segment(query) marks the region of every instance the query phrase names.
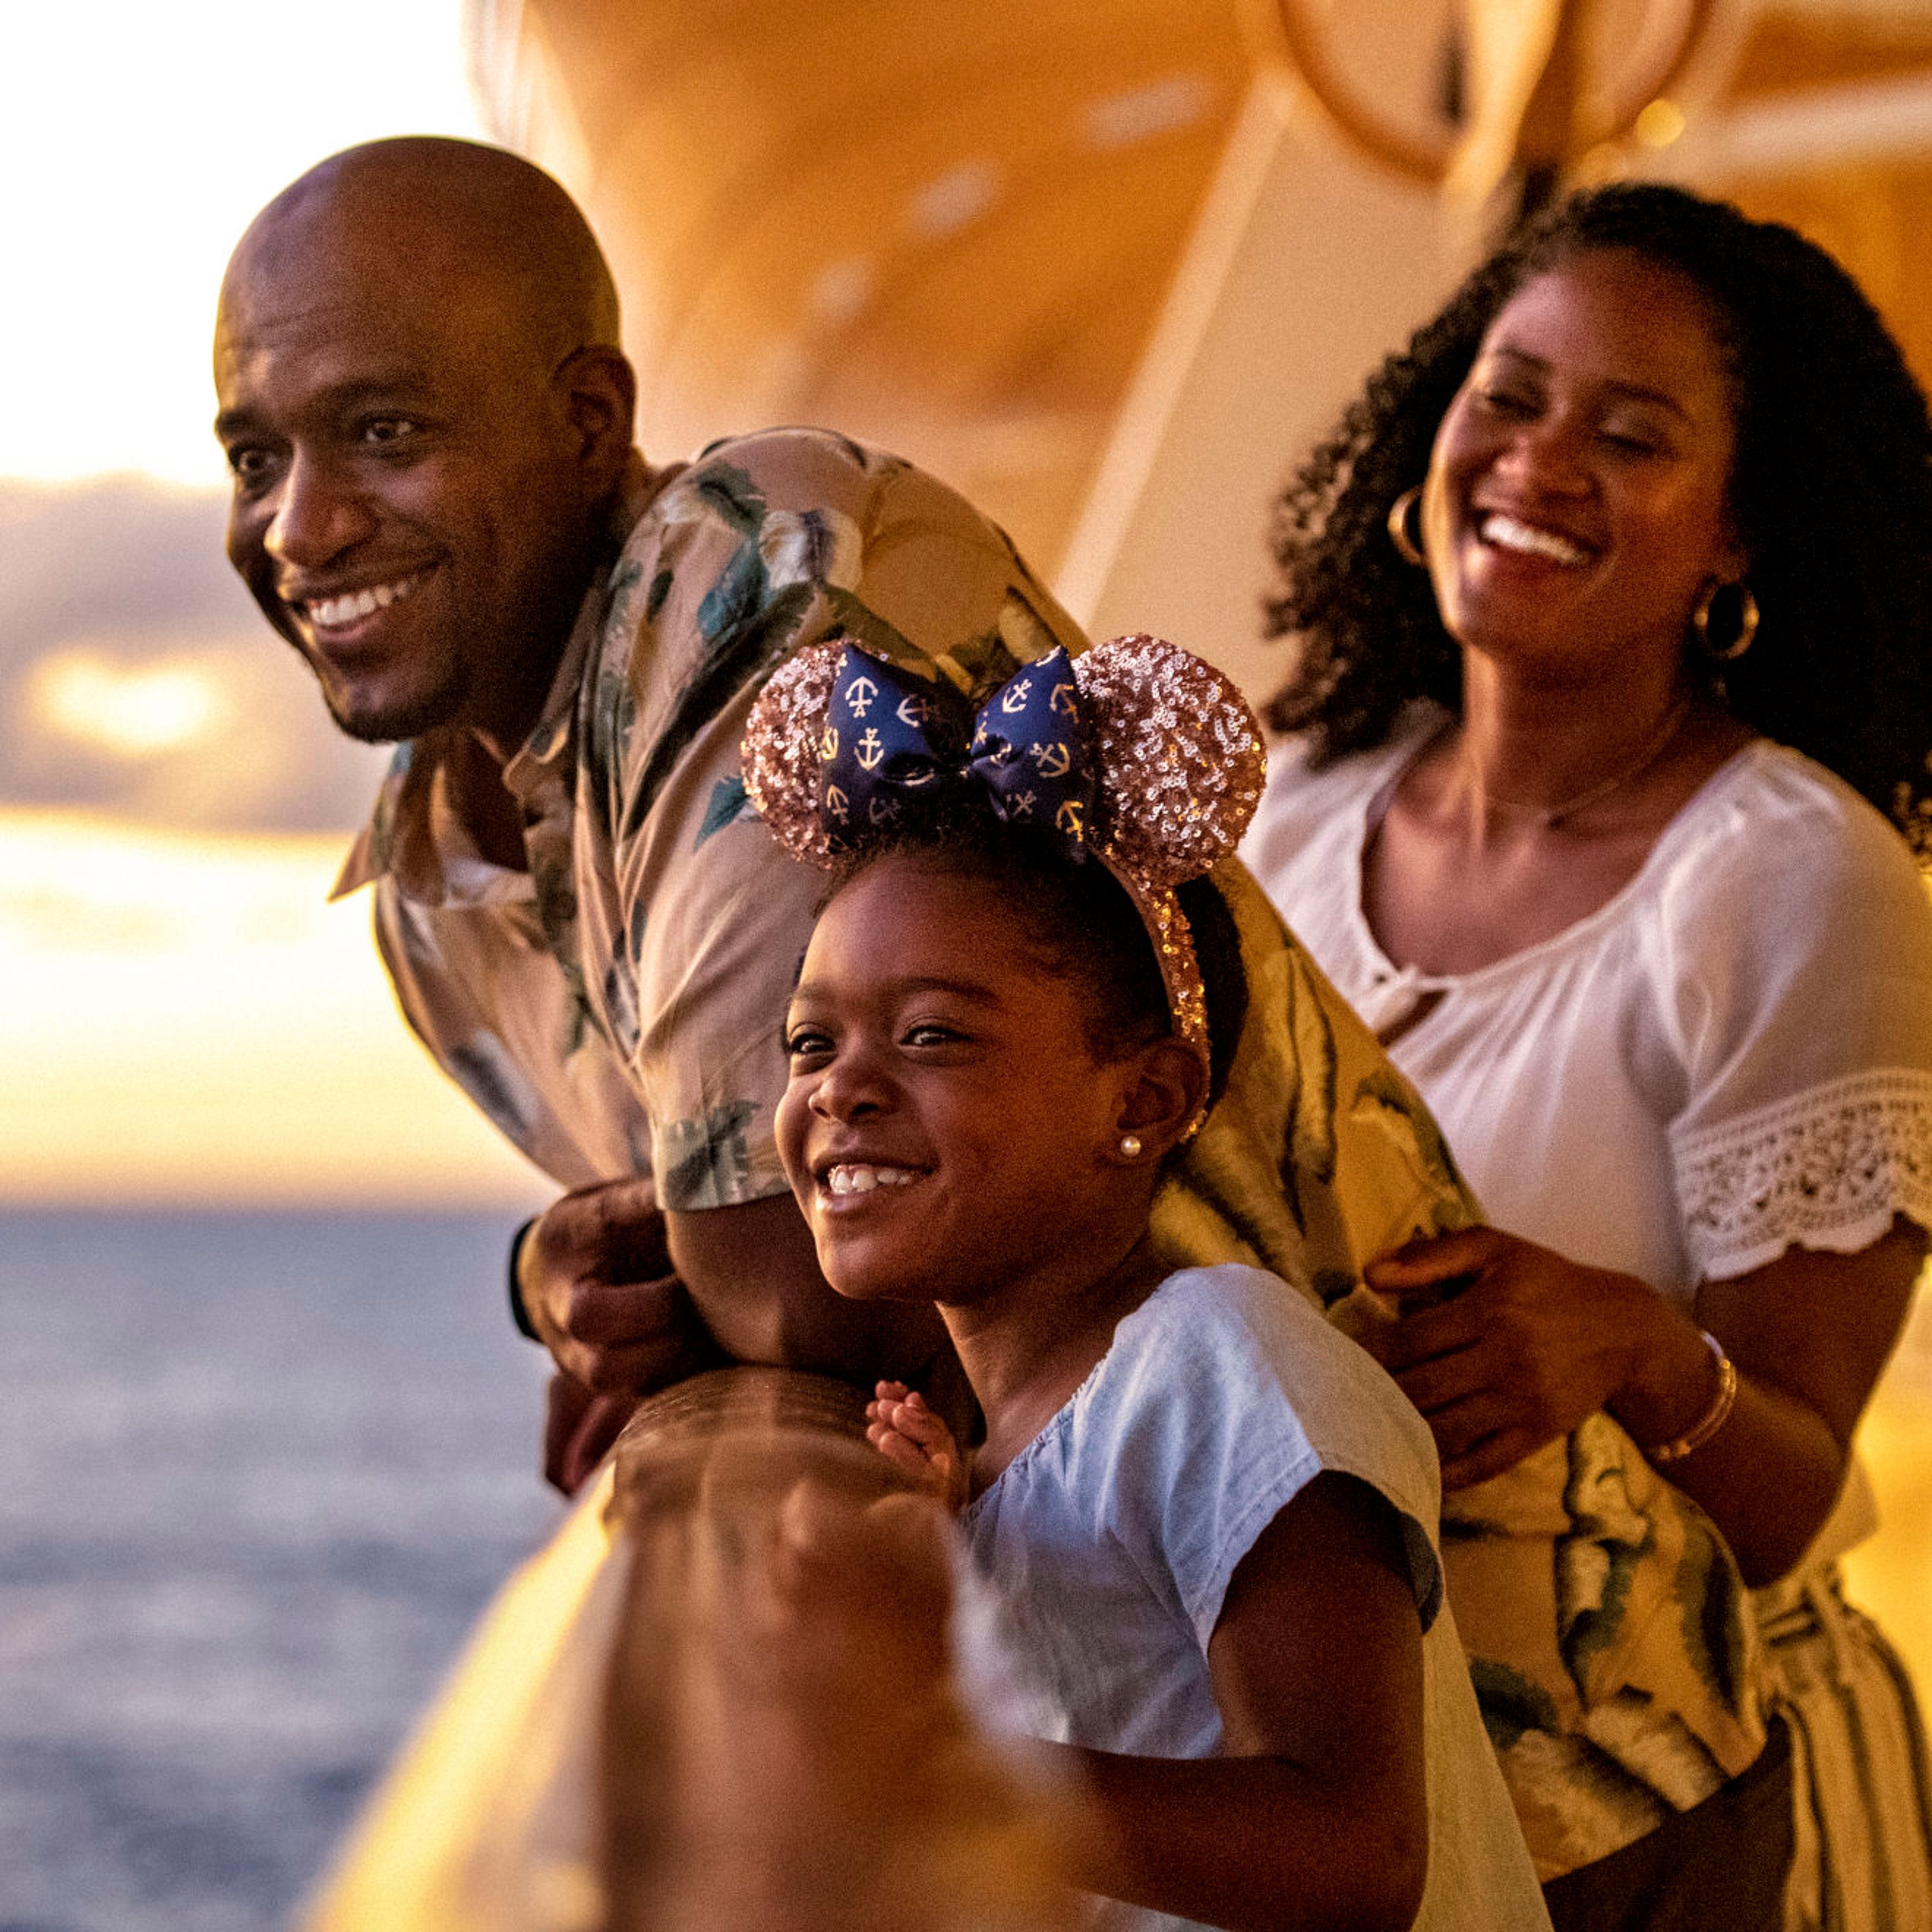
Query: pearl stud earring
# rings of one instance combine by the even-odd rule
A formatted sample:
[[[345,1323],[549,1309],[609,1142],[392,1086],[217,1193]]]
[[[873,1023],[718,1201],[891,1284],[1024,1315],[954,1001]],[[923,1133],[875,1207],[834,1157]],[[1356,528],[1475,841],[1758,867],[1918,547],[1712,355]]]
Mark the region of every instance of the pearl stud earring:
[[[1142,1150],[1142,1143],[1138,1137],[1131,1134],[1122,1136],[1119,1143],[1119,1150],[1123,1158],[1128,1160],[1137,1160]]]

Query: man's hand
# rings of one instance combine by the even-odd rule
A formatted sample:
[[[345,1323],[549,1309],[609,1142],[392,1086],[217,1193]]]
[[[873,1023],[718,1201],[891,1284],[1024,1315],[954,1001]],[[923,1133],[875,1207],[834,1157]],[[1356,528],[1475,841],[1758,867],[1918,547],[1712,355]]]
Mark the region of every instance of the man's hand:
[[[587,1391],[642,1395],[716,1363],[716,1350],[674,1270],[652,1181],[646,1177],[607,1182],[576,1190],[560,1198],[530,1227],[517,1257],[518,1286],[524,1311],[561,1370]]]
[[[518,1292],[526,1314],[559,1366],[550,1389],[544,1435],[545,1478],[566,1495],[572,1494],[609,1448],[642,1396],[723,1360],[672,1268],[652,1182],[645,1177],[603,1183],[563,1196],[528,1231],[517,1254]]]
[[[610,1448],[641,1398],[628,1392],[596,1394],[559,1370],[553,1373],[548,1388],[543,1449],[544,1479],[566,1496],[573,1496]]]

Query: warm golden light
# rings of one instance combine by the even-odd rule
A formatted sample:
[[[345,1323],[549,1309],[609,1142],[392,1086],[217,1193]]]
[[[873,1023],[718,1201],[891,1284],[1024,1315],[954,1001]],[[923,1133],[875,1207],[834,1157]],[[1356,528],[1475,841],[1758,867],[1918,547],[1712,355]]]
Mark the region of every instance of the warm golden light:
[[[190,747],[211,740],[231,718],[232,706],[211,670],[189,659],[133,668],[119,666],[85,649],[57,652],[35,664],[26,682],[29,716],[52,733],[121,757],[137,759]]]
[[[68,814],[8,812],[0,822],[0,1054],[7,1104],[0,1107],[0,1197],[35,1199],[352,1203],[363,1208],[446,1202],[539,1204],[550,1190],[433,1067],[398,1018],[370,940],[366,895],[332,906],[325,899],[343,855],[344,837],[193,836],[148,832]]]
[[[222,470],[212,436],[209,343],[217,286],[230,250],[256,208],[305,166],[352,141],[404,131],[481,132],[463,71],[460,0],[334,0],[326,10],[237,0],[197,0],[188,8],[99,0],[86,6],[16,6],[0,11],[0,68],[10,80],[0,129],[0,172],[8,181],[8,262],[14,287],[40,292],[0,308],[0,350],[10,372],[37,371],[37,380],[12,380],[0,434],[0,474],[57,478],[134,467],[188,482],[217,482]]]
[[[1683,134],[1686,124],[1682,110],[1672,100],[1661,98],[1651,100],[1637,116],[1634,129],[1637,140],[1646,147],[1658,150],[1673,144]]]

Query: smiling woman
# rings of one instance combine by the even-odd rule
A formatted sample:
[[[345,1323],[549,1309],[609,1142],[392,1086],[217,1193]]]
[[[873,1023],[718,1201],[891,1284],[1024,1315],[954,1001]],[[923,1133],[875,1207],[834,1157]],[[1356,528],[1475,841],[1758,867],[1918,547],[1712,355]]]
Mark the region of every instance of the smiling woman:
[[[1627,183],[1580,196],[1511,241],[1382,370],[1282,502],[1277,622],[1302,651],[1274,716],[1299,742],[1280,748],[1249,855],[1276,904],[1424,1094],[1493,1225],[1385,1255],[1365,1270],[1391,1318],[1370,1344],[1430,1423],[1443,1462],[1445,1519],[1480,1525],[1490,1485],[1601,1408],[1736,1554],[1794,1733],[1798,1804],[1778,1750],[1666,1766],[1606,1728],[1526,1750],[1534,1659],[1474,1538],[1448,1544],[1450,1587],[1558,1928],[1635,1922],[1637,1899],[1671,1898],[1685,1924],[1780,1925],[1786,1866],[1795,1923],[1868,1929],[1932,1919],[1927,1766],[1909,1687],[1882,1638],[1840,1598],[1836,1561],[1874,1527],[1851,1437],[1900,1326],[1932,1222],[1932,918],[1907,841],[1928,850],[1932,426],[1894,343],[1838,265],[1793,232],[1675,190]],[[1576,1642],[1602,1600],[1580,1574],[1560,1577],[1550,1641],[1583,1682]]]

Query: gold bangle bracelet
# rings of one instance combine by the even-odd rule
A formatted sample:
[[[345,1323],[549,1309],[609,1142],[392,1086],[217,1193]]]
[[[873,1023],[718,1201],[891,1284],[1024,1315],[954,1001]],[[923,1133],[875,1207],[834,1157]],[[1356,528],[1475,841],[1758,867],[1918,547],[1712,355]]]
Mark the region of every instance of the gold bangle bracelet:
[[[1738,1375],[1736,1367],[1715,1336],[1706,1330],[1700,1332],[1718,1367],[1718,1381],[1716,1392],[1708,1407],[1690,1429],[1676,1438],[1644,1450],[1646,1458],[1654,1465],[1668,1464],[1682,1460],[1706,1444],[1720,1430],[1730,1415],[1738,1393]]]

